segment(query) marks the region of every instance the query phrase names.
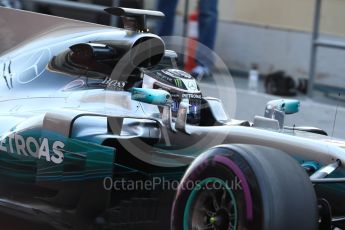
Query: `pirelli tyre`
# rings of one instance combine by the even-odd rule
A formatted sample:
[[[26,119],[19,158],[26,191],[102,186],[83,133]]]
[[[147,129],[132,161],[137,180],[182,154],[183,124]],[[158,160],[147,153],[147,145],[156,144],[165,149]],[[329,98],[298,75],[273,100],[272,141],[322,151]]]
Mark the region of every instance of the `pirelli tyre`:
[[[214,229],[218,230],[243,229],[251,229],[270,230],[274,229],[285,230],[295,229],[314,230],[318,229],[318,222],[317,199],[312,185],[306,173],[297,162],[288,155],[280,151],[262,146],[238,145],[223,145],[209,150],[198,157],[191,165],[182,179],[175,198],[172,211],[171,229],[178,230]]]

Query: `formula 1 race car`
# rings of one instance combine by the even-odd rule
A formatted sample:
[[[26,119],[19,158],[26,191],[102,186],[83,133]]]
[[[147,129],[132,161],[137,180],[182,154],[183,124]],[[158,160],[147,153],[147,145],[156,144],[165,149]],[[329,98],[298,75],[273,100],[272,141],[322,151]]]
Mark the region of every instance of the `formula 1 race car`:
[[[145,19],[149,17],[164,17],[161,12],[120,8],[107,8],[106,12],[123,18],[125,29],[114,28],[0,7],[0,212],[48,224],[57,229],[158,229],[169,228],[177,230],[212,229],[320,229],[345,228],[345,142],[328,137],[324,130],[308,127],[288,127],[284,125],[284,115],[298,113],[300,103],[296,99],[268,101],[264,116],[256,116],[252,122],[229,119],[220,100],[203,95],[196,80],[176,66],[177,53],[167,50],[161,38],[148,32]]]

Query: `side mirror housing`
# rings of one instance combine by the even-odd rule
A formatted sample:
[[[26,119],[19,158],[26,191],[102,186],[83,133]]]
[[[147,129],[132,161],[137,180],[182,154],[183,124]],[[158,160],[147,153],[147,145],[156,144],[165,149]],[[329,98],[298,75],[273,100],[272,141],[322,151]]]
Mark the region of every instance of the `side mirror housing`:
[[[164,90],[154,89],[136,88],[132,88],[131,93],[131,99],[137,101],[141,102],[155,105],[160,106],[170,106],[172,102],[172,98],[169,92],[168,92]]]
[[[272,110],[276,110],[284,113],[285,114],[293,114],[299,112],[300,105],[300,101],[295,99],[280,99],[276,100],[273,100],[268,102],[266,106],[265,113],[265,114],[270,112]]]
[[[131,99],[137,101],[150,104],[159,106],[163,106],[162,121],[166,128],[168,128],[174,131],[175,131],[172,124],[172,115],[171,108],[173,101],[170,93],[164,90],[155,89],[139,88],[132,88],[131,93]]]
[[[266,106],[265,111],[264,117],[277,120],[279,123],[280,128],[283,129],[284,125],[285,115],[292,114],[299,112],[300,105],[300,101],[295,99],[279,99],[277,100],[273,100],[268,102]]]
[[[293,114],[299,112],[300,106],[300,102],[299,100],[291,99],[286,99],[285,102],[285,114]]]

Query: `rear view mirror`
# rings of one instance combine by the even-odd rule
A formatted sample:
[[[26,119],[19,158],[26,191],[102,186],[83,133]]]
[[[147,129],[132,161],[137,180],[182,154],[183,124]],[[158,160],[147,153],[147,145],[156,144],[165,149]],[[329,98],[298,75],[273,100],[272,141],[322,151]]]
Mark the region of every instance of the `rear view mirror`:
[[[285,101],[285,114],[293,114],[299,112],[300,105],[300,101],[299,100],[291,99],[287,99],[283,101]]]
[[[300,101],[299,100],[291,99],[280,99],[276,100],[273,100],[268,102],[266,106],[265,111],[264,117],[276,120],[279,122],[279,125],[282,130],[284,126],[285,115],[288,114],[293,114],[299,112],[300,105]]]
[[[276,100],[273,100],[268,102],[266,106],[265,113],[265,114],[271,110],[276,110],[282,112],[286,114],[293,114],[299,112],[300,105],[300,101],[299,100],[291,99],[280,99]]]
[[[169,92],[168,92],[164,90],[154,89],[136,88],[132,88],[131,93],[131,99],[137,101],[141,102],[155,105],[160,106],[170,106],[172,103],[172,98]]]
[[[163,106],[162,119],[163,123],[166,127],[171,129],[175,131],[172,124],[172,119],[171,106],[173,102],[172,98],[170,93],[164,90],[155,89],[139,88],[132,88],[131,93],[131,99],[137,101],[150,104],[159,106]]]

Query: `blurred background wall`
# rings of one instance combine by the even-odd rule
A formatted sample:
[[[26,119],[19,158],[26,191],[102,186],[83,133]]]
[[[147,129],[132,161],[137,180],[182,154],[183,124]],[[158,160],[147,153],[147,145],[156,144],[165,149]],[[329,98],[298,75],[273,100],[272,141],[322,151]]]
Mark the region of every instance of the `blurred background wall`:
[[[234,74],[238,73],[248,71],[252,63],[259,64],[259,71],[263,74],[277,70],[283,70],[295,78],[308,78],[311,42],[311,35],[315,3],[316,0],[219,0],[219,24],[216,51],[233,71]],[[318,54],[316,82],[318,88],[326,86],[345,88],[345,51],[322,48],[320,48]],[[345,42],[345,0],[323,0],[323,5],[321,16],[321,31],[323,36]],[[177,14],[182,15],[185,0],[180,0]],[[182,20],[181,23],[176,23],[176,32],[181,34]],[[192,10],[197,0],[190,0]]]

